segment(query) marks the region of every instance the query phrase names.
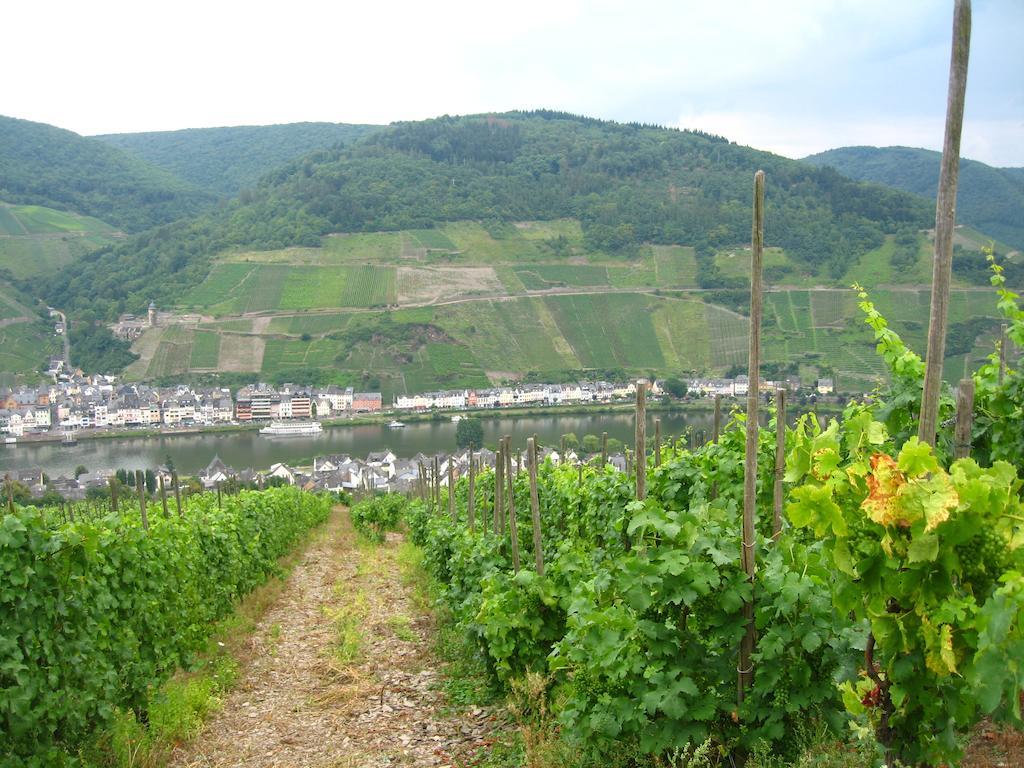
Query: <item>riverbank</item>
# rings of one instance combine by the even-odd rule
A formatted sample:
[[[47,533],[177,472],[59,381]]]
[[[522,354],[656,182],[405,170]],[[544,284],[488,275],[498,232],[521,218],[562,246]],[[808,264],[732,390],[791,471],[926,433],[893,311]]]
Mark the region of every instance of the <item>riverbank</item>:
[[[583,404],[433,411],[422,413],[390,410],[372,414],[361,414],[320,420],[325,429],[348,428],[366,426],[385,425],[397,418],[406,424],[441,423],[449,422],[455,416],[478,418],[482,420],[555,416],[585,416],[618,415],[634,412],[633,402],[615,403]],[[258,431],[264,423],[234,424],[200,425],[183,427],[106,430],[102,429],[81,430],[75,433],[77,441],[115,440],[242,433]],[[648,403],[646,412],[664,414],[709,413],[713,411],[713,399],[703,399],[666,403],[654,401]],[[63,432],[50,432],[17,437],[17,444],[62,443]],[[836,403],[818,403],[815,408],[819,413],[832,414],[841,412],[843,405]],[[723,398],[722,405],[725,414],[745,403],[738,398]]]

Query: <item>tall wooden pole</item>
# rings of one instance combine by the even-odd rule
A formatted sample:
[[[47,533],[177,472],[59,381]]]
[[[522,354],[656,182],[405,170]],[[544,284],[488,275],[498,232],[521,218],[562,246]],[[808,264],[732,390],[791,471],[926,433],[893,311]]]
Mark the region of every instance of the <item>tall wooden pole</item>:
[[[433,512],[435,515],[439,513],[440,495],[440,476],[439,461],[436,455],[433,457],[432,488]]]
[[[139,500],[141,517],[144,530],[148,530],[149,526],[145,494],[146,490],[144,473],[140,470],[136,470],[135,476],[136,480],[136,484]]]
[[[180,485],[177,473],[172,471],[172,481],[174,489],[177,511],[179,518],[183,516],[184,512],[183,510],[181,498]]]
[[[533,530],[533,542],[536,572],[543,577],[544,571],[544,563],[542,546],[541,523],[539,508],[539,499],[537,481],[537,448],[534,439],[530,438],[528,442],[528,459],[532,526]]]
[[[660,467],[661,463],[661,422],[660,418],[656,418],[654,422],[655,430],[654,461],[656,467]]]
[[[608,432],[602,432],[601,465],[602,471],[607,464],[608,458]]]
[[[457,518],[457,510],[455,502],[455,483],[454,460],[454,456],[450,456],[448,460],[448,468],[447,472],[448,478],[448,513],[454,523]]]
[[[470,443],[469,450],[468,487],[467,512],[468,526],[471,532],[475,532],[475,477],[474,446]]]
[[[162,510],[164,518],[170,518],[169,512],[164,479],[162,472],[159,478],[160,494],[162,506]]]
[[[13,484],[9,473],[5,475],[4,483],[6,491],[8,510],[9,514],[14,514],[15,508],[13,494]]]
[[[786,405],[786,391],[782,388],[776,388],[776,434],[773,517],[773,538],[781,535],[784,489],[783,483],[785,464]]]
[[[717,444],[718,443],[721,431],[721,395],[717,393],[714,397],[713,437],[713,442]]]
[[[744,571],[752,587],[754,582],[757,457],[759,427],[758,418],[760,372],[760,333],[762,306],[762,276],[764,221],[764,194],[765,180],[764,171],[755,173],[751,259],[751,288],[748,374],[749,382],[747,402],[746,441],[744,472],[744,496],[741,557]],[[747,630],[741,643],[738,671],[738,700],[742,704],[747,689],[753,682],[752,654],[755,646],[755,624],[753,595],[742,607]]]
[[[955,0],[952,45],[944,141],[937,197],[932,288],[925,377],[918,436],[920,441],[933,445],[935,440],[947,327],[955,220],[960,148],[970,43],[971,19],[970,0]]]
[[[117,486],[118,482],[116,476],[112,476],[109,481],[109,484],[111,496],[111,508],[114,513],[118,513],[118,505]]]
[[[515,477],[512,471],[512,460],[511,437],[506,435],[506,479],[508,487],[508,514],[513,564],[513,570],[517,573],[520,567],[519,547],[514,492],[514,483]]]
[[[970,455],[972,438],[974,394],[974,382],[972,378],[965,378],[960,381],[957,394],[957,410],[956,414],[954,455],[956,459],[965,458]]]
[[[498,447],[496,452],[495,459],[494,494],[493,527],[495,534],[503,537],[505,532],[504,505],[504,449],[503,440],[499,439]]]
[[[635,443],[636,465],[636,473],[635,488],[637,500],[644,500],[646,496],[646,380],[637,380],[636,385]]]

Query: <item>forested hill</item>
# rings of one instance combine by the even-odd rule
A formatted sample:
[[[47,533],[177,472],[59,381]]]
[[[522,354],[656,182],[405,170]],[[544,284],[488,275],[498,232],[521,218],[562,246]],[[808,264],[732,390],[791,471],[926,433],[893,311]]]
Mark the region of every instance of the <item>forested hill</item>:
[[[100,135],[95,138],[136,155],[149,163],[158,166],[203,189],[223,197],[233,197],[244,188],[254,185],[264,174],[313,151],[349,143],[378,128],[377,126],[315,122],[275,125],[204,128],[154,132]]]
[[[924,199],[878,186],[855,183],[833,171],[732,144],[720,137],[655,127],[617,124],[550,111],[439,119],[397,124],[370,134],[350,146],[315,152],[265,176],[256,188],[209,216],[146,233],[120,247],[91,254],[49,285],[46,298],[59,307],[96,309],[111,317],[116,311],[140,311],[151,298],[168,303],[205,277],[214,254],[233,246],[264,250],[296,245],[317,246],[325,233],[428,228],[445,221],[478,220],[497,230],[506,221],[579,218],[588,249],[626,257],[642,242],[692,244],[702,260],[719,247],[750,242],[752,176],[759,167],[767,171],[768,244],[783,247],[805,270],[838,278],[863,253],[880,245],[885,233],[928,226],[934,214]],[[714,265],[701,261],[707,287],[714,285]]]
[[[45,124],[0,116],[0,202],[40,205],[95,217],[125,231],[139,231],[184,217],[196,216],[215,203],[215,197],[138,158],[98,140]]]
[[[1024,249],[1024,169],[1016,168],[999,169],[973,160],[961,159],[957,207],[958,221],[975,227],[1015,248]],[[838,148],[804,158],[806,162],[821,166],[831,166],[844,175],[854,179],[879,183],[934,199],[938,183],[941,156],[940,152],[908,147],[875,147],[860,146]]]

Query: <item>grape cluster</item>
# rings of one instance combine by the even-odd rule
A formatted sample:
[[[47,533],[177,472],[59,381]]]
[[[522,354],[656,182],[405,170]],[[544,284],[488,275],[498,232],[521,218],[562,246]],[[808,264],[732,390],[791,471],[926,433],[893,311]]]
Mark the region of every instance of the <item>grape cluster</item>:
[[[1009,555],[1006,541],[998,532],[990,528],[986,528],[955,548],[961,564],[963,584],[969,584],[976,596],[988,595],[999,577],[1006,569],[1009,563]]]

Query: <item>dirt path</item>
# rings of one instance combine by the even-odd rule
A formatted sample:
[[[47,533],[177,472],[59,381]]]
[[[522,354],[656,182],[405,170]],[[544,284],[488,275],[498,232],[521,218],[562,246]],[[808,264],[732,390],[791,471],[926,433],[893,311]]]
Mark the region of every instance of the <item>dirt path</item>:
[[[176,750],[170,765],[182,767],[214,766],[371,768],[400,765],[451,766],[454,756],[482,746],[492,725],[487,712],[480,711],[456,717],[446,717],[438,661],[431,655],[431,617],[416,610],[411,588],[402,580],[398,560],[402,542],[396,538],[377,548],[357,543],[345,512],[338,510],[296,565],[280,598],[265,614],[251,640],[253,654],[238,683],[196,739]]]

